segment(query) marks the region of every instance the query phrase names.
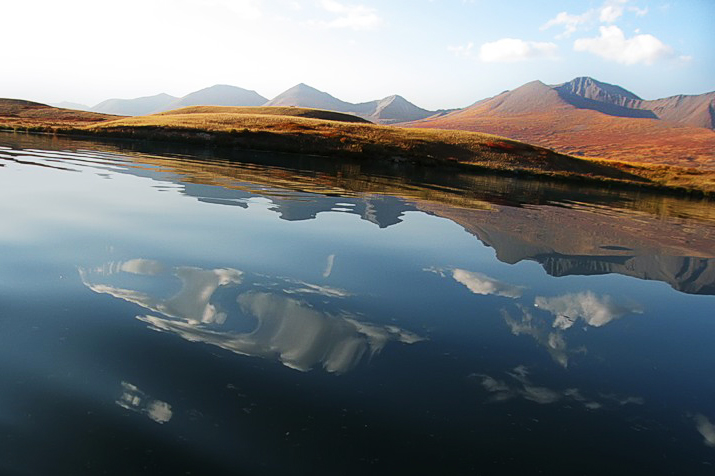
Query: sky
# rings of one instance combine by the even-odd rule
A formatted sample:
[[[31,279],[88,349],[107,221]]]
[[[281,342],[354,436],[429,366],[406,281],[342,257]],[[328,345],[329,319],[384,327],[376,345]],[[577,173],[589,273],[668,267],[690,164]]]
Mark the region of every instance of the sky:
[[[91,106],[109,98],[135,98],[164,92],[178,97],[215,84],[228,84],[253,90],[270,99],[301,81],[349,102],[363,102],[398,94],[426,109],[466,107],[476,101],[537,79],[555,85],[583,75],[622,86],[647,100],[679,94],[699,94],[715,90],[715,0],[382,0],[0,0],[4,49],[0,50],[0,96],[50,103],[69,101]]]

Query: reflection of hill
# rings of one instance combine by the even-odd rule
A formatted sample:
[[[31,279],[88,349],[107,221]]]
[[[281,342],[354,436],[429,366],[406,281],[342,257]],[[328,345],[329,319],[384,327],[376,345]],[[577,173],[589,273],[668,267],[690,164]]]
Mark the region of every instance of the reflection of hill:
[[[97,153],[90,165],[100,168],[105,165],[113,170],[176,184],[181,192],[204,202],[248,207],[250,199],[260,196],[273,202],[269,208],[288,220],[312,219],[324,211],[356,214],[382,228],[399,223],[404,212],[420,210],[455,221],[496,251],[497,258],[509,264],[528,259],[538,261],[552,275],[617,273],[640,278],[667,282],[676,289],[690,293],[713,294],[715,247],[715,209],[712,202],[639,192],[632,192],[494,176],[467,175],[433,168],[401,168],[350,161],[337,161],[306,156],[224,151],[223,155],[235,161],[216,159],[216,151],[188,147],[182,157],[151,155],[146,153],[177,153],[176,146],[153,145],[133,142],[138,154],[99,143],[96,149],[122,153]],[[57,137],[20,136],[21,146],[34,149],[85,149],[88,144]],[[48,159],[66,167],[87,157],[62,151],[61,159]]]
[[[337,211],[354,214],[383,228],[399,223],[404,212],[415,210],[413,206],[399,198],[390,196],[340,197],[331,197],[310,193],[293,192],[289,194],[284,194],[275,193],[269,197],[273,205],[270,209],[279,213],[281,218],[290,221],[296,221],[314,219],[320,212]],[[186,195],[197,197],[201,201],[211,203],[247,207],[247,200],[255,195],[239,189],[222,188],[188,183],[183,188]]]
[[[419,204],[420,209],[448,218],[458,223],[488,246],[493,247],[499,260],[509,263],[530,260],[540,263],[549,274],[555,276],[578,275],[591,275],[615,273],[642,279],[663,281],[680,291],[696,294],[715,294],[715,227],[689,228],[680,223],[659,220],[645,215],[606,213],[594,213],[588,210],[570,209],[546,206],[530,208],[499,207],[493,212],[451,208],[430,204]]]
[[[288,197],[274,194],[270,197],[282,218],[290,220],[314,218],[318,212],[332,210],[354,213],[382,227],[397,224],[403,212],[418,209],[455,221],[495,250],[499,260],[513,264],[524,259],[540,262],[549,274],[556,276],[617,273],[642,279],[663,281],[680,291],[698,294],[715,294],[715,226],[686,224],[680,219],[664,220],[664,216],[682,214],[713,220],[711,204],[664,197],[639,196],[633,203],[618,194],[609,197],[618,205],[633,206],[636,210],[621,210],[568,203],[585,201],[592,191],[570,191],[566,188],[540,189],[538,182],[531,185],[536,189],[526,192],[509,179],[480,177],[462,179],[461,188],[471,184],[469,192],[436,185],[425,185],[367,178],[356,175],[305,177],[295,174],[292,181],[278,169],[266,169],[267,176],[259,177],[254,169],[249,179],[270,184],[275,174],[281,179],[281,185],[302,190],[314,188],[329,190],[334,194],[337,188],[343,188],[343,194],[359,191],[374,192],[360,197],[328,197],[314,193],[294,192]],[[530,203],[550,203],[553,199],[566,201],[568,206],[510,206]],[[378,191],[398,195],[405,199],[373,193]],[[604,191],[601,200],[607,204],[609,196]],[[229,190],[205,187],[226,194]],[[187,194],[192,194],[191,184],[186,184]],[[599,193],[593,193],[594,200],[599,200]]]
[[[650,280],[656,280],[666,282],[676,289],[687,293],[715,295],[715,259],[689,257],[685,256],[570,256],[551,255],[553,256],[537,256],[533,259],[541,264],[550,275],[556,276],[579,275],[591,275],[615,273]]]

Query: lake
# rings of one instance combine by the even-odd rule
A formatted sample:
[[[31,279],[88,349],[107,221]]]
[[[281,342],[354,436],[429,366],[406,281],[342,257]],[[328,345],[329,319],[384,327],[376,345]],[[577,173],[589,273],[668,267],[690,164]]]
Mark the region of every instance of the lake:
[[[715,471],[715,211],[712,202],[609,189],[389,164],[129,142],[94,142],[0,132],[0,475],[88,474],[133,475],[383,474],[576,475],[712,475]]]

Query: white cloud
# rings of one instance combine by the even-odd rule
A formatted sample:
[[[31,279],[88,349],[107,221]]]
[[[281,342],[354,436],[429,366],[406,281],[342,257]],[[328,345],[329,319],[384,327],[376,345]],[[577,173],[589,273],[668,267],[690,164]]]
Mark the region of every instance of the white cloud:
[[[484,62],[515,62],[532,59],[542,58],[553,59],[556,57],[557,45],[553,43],[524,41],[520,39],[504,38],[493,42],[484,44],[480,47],[479,58]]]
[[[612,23],[622,16],[623,12],[623,8],[619,6],[605,6],[600,12],[599,18],[601,22],[606,23]]]
[[[623,14],[624,10],[624,6],[625,0],[614,0],[607,2],[600,8],[599,15],[599,20],[603,23],[612,23],[619,19]]]
[[[628,11],[634,12],[637,16],[644,16],[649,12],[649,8],[647,7],[643,8],[643,9],[633,6],[629,7],[628,6]]]
[[[376,9],[362,5],[343,4],[334,0],[322,0],[321,5],[323,9],[331,13],[338,15],[334,20],[324,23],[325,26],[332,28],[346,28],[356,30],[365,30],[374,29],[382,23],[382,19],[378,14]]]
[[[521,296],[524,288],[504,283],[480,273],[472,272],[460,269],[454,269],[452,274],[454,279],[468,288],[472,293],[482,295],[494,295],[512,298],[517,298]]]
[[[472,57],[472,51],[474,44],[470,42],[464,45],[452,46],[447,47],[448,51],[452,52],[455,56],[462,57]]]
[[[623,16],[625,11],[633,12],[638,16],[645,16],[648,12],[648,8],[642,9],[634,6],[626,7],[627,0],[606,0],[600,7],[590,9],[580,14],[572,14],[564,11],[559,13],[540,27],[542,31],[553,27],[562,26],[564,31],[556,36],[557,39],[563,39],[569,37],[578,30],[584,28],[589,28],[598,22],[603,23],[611,24],[617,21]]]
[[[595,11],[594,10],[590,10],[580,15],[575,15],[565,12],[561,12],[541,26],[540,30],[545,30],[555,26],[563,25],[564,31],[555,37],[558,39],[567,38],[577,30],[581,24],[582,25],[590,21],[594,15]]]
[[[640,63],[651,64],[657,60],[674,55],[673,49],[652,35],[646,34],[637,35],[631,38],[626,38],[622,30],[614,25],[610,26],[603,26],[599,28],[600,33],[599,37],[577,39],[574,43],[574,50],[581,52],[590,52],[607,60],[629,65]]]

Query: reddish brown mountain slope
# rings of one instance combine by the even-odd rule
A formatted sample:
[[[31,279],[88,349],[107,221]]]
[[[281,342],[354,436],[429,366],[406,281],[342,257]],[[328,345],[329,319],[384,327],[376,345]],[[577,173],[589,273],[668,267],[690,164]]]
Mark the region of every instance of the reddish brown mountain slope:
[[[715,131],[704,127],[696,127],[691,124],[705,125],[715,108],[715,93],[693,96],[679,96],[652,101],[645,101],[620,87],[598,82],[589,78],[578,78],[570,82],[552,87],[536,81],[477,103],[467,108],[446,115],[405,124],[410,127],[453,129],[494,133],[550,148],[562,152],[584,156],[699,167],[715,169]]]
[[[36,125],[40,126],[53,125],[73,125],[99,122],[119,118],[119,116],[77,110],[58,108],[39,103],[24,100],[0,98],[0,116],[5,124],[11,125],[13,124],[29,126]]]

